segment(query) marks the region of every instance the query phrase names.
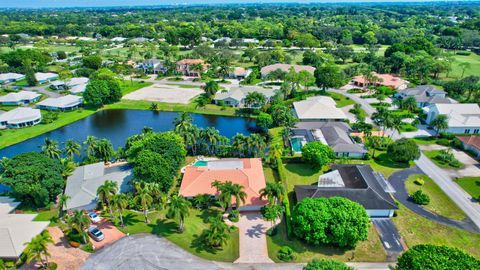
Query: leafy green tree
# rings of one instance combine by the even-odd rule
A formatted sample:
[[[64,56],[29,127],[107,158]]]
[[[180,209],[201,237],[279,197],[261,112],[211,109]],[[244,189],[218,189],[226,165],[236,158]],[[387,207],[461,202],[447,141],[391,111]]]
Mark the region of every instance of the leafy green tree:
[[[328,259],[314,259],[308,263],[303,269],[304,270],[354,270],[354,268],[348,266],[344,263],[336,260]]]
[[[88,243],[87,240],[86,235],[86,231],[91,224],[91,221],[87,215],[86,211],[84,209],[80,210],[75,210],[72,215],[68,218],[67,223],[70,228],[74,230],[82,236],[83,242],[84,244]]]
[[[421,190],[417,190],[412,194],[410,196],[414,203],[421,205],[428,205],[430,201],[430,199],[428,195]]]
[[[336,50],[333,51],[333,55],[342,60],[342,63],[345,64],[347,60],[353,56],[354,55],[354,51],[352,47],[348,46],[346,46],[340,45],[342,46],[338,46]]]
[[[102,58],[99,56],[94,55],[90,56],[87,56],[83,57],[82,62],[84,67],[92,69],[97,70],[102,67]]]
[[[434,128],[436,131],[436,135],[438,138],[439,133],[443,130],[448,129],[449,125],[448,124],[448,116],[443,114],[440,114],[434,119],[430,122],[430,126]]]
[[[272,116],[273,122],[276,126],[287,127],[287,128],[292,127],[293,127],[298,120],[297,119],[294,115],[292,109],[282,104],[274,104],[270,109],[270,115]]]
[[[418,145],[412,140],[406,138],[402,138],[389,145],[387,149],[387,153],[390,158],[395,161],[400,162],[407,163],[414,160],[418,159],[420,156],[420,151]]]
[[[56,200],[58,194],[62,193],[64,186],[64,180],[62,176],[62,172],[63,168],[59,161],[50,158],[43,154],[35,152],[27,152],[15,156],[3,165],[2,178],[2,183],[12,188],[11,195],[26,205],[36,207],[43,207]]]
[[[446,269],[458,270],[465,269],[480,269],[480,261],[471,255],[460,249],[446,246],[439,246],[428,244],[420,244],[422,245],[417,245],[410,248],[399,257],[395,270],[407,270],[416,269],[420,270],[435,269]]]
[[[358,241],[367,240],[370,223],[369,217],[365,209],[359,204],[345,198],[337,197],[323,198],[306,198],[296,205],[292,213],[293,219],[293,229],[296,236],[310,244],[317,245],[327,244],[328,245],[337,245],[341,247],[355,247]]]
[[[321,142],[316,141],[314,142],[310,142],[306,144],[302,147],[302,159],[313,166],[317,167],[321,167],[325,165],[329,164],[334,156],[334,151],[330,146],[322,144]]]
[[[178,228],[179,231],[182,232],[184,231],[184,222],[185,218],[189,216],[190,212],[190,209],[191,205],[189,201],[182,196],[178,195],[175,195],[170,198],[170,202],[168,206],[167,216],[173,219],[177,219],[179,223]]]
[[[51,236],[47,230],[45,230],[40,234],[32,238],[30,242],[25,243],[26,247],[24,253],[26,256],[26,263],[30,263],[34,260],[40,263],[42,268],[46,269],[48,265],[48,258],[52,255],[48,251],[48,245],[49,243],[53,244],[54,242]]]
[[[99,199],[100,202],[102,202],[102,205],[107,207],[109,210],[111,218],[112,216],[113,218],[112,200],[113,196],[118,193],[118,183],[114,181],[110,180],[107,180],[101,185],[97,188],[97,195]]]
[[[162,192],[168,192],[173,185],[174,177],[173,177],[171,165],[167,159],[162,155],[158,153],[154,152],[150,150],[143,150],[137,157],[134,167],[134,171],[135,179],[142,182],[149,183],[157,183],[160,185]]]
[[[122,98],[122,93],[119,84],[116,80],[91,80],[88,84],[85,91],[83,95],[85,102],[89,105],[97,108],[107,104],[110,104],[118,101]]]
[[[29,66],[27,67],[25,67],[25,78],[27,82],[28,86],[34,86],[38,85],[38,82],[36,78],[34,70]]]
[[[314,74],[316,81],[317,86],[325,90],[328,88],[338,88],[342,86],[346,83],[345,77],[343,73],[338,66],[332,64],[328,64],[317,67]]]
[[[260,112],[257,118],[257,120],[256,124],[259,128],[266,129],[273,125],[273,120],[270,114]]]

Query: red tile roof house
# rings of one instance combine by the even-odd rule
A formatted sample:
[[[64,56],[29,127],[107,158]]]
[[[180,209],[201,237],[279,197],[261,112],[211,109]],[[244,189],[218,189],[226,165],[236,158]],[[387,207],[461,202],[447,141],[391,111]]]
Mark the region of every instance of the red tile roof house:
[[[176,63],[176,71],[185,75],[186,76],[190,76],[199,77],[208,66],[208,65],[204,63],[204,60],[200,59],[182,59]],[[203,69],[204,70],[196,70],[192,69],[192,65],[196,65],[194,64],[198,64],[202,65]]]
[[[266,184],[261,158],[246,158],[244,159],[224,159],[208,161],[202,166],[198,166],[194,165],[185,167],[185,170],[179,192],[183,196],[192,198],[197,195],[205,194],[209,194],[213,196],[217,196],[216,189],[211,184],[216,180],[223,182],[230,181],[234,183],[242,185],[247,195],[246,199],[239,209],[241,211],[257,211],[268,202],[260,198],[260,191]],[[234,202],[234,198],[232,198],[232,205]]]
[[[457,136],[457,137],[463,144],[465,150],[468,150],[474,153],[475,154],[477,159],[480,159],[480,136]]]
[[[394,76],[390,74],[379,74],[373,71],[372,75],[379,78],[380,79],[378,82],[374,83],[370,83],[369,85],[380,86],[384,86],[389,87],[396,90],[403,90],[407,88],[409,83],[408,81],[404,80],[399,77]],[[361,76],[355,76],[352,80],[353,85],[360,87],[365,87],[367,82],[366,81],[363,75],[359,75]]]

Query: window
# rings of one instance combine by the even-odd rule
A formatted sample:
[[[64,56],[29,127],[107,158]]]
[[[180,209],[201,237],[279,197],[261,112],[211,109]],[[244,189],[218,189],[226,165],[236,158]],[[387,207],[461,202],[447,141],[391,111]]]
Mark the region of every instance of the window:
[[[478,134],[479,133],[479,129],[474,129],[473,133],[476,134]]]
[[[470,133],[470,129],[465,129],[465,133],[468,134]]]

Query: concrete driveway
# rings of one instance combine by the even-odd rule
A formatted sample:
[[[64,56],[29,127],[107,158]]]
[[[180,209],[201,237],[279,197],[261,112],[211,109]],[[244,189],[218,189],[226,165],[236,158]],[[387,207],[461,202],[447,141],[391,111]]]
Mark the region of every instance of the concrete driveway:
[[[240,250],[240,256],[234,263],[273,263],[273,261],[269,258],[267,246],[266,231],[271,227],[271,223],[264,220],[259,212],[252,212],[250,213],[242,213],[239,222],[236,224],[239,228]]]
[[[174,86],[175,82],[171,82],[170,85],[164,84],[154,84],[150,86],[146,87],[125,95],[122,99],[131,100],[143,100],[155,102],[176,103],[184,104],[188,104],[190,100],[203,93],[203,90],[199,88],[185,88],[180,85],[175,85]]]

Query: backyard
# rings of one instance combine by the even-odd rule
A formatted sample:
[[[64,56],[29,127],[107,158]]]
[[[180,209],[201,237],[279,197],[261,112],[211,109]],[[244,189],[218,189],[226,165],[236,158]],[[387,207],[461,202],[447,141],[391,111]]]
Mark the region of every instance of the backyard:
[[[458,220],[462,220],[466,217],[464,213],[440,188],[432,179],[425,175],[411,175],[405,183],[406,188],[409,194],[411,194],[418,190],[421,190],[430,197],[430,203],[427,205],[422,206],[427,210],[442,216],[452,219]],[[424,184],[421,186],[415,183],[416,180],[424,181]]]
[[[169,219],[165,217],[165,210],[148,213],[150,224],[144,223],[144,218],[143,213],[131,211],[124,211],[124,220],[127,227],[120,228],[118,219],[114,222],[122,232],[130,234],[147,233],[155,234],[166,238],[182,248],[199,257],[209,260],[232,262],[238,258],[239,254],[239,240],[238,229],[235,227],[230,234],[230,238],[222,249],[213,249],[206,246],[201,235],[209,226],[207,220],[220,212],[214,209],[210,209],[201,211],[191,207],[189,216],[185,220],[185,229],[183,233],[177,233],[177,222]]]

